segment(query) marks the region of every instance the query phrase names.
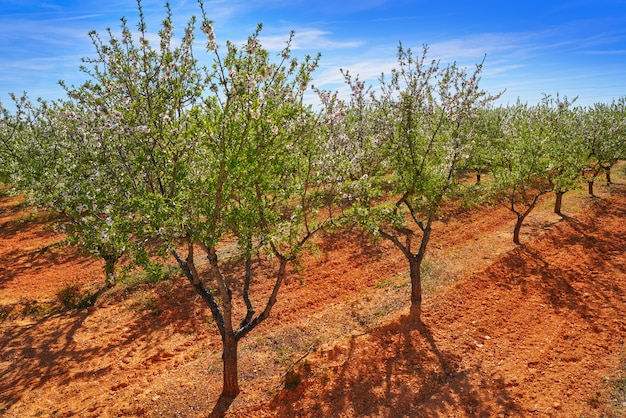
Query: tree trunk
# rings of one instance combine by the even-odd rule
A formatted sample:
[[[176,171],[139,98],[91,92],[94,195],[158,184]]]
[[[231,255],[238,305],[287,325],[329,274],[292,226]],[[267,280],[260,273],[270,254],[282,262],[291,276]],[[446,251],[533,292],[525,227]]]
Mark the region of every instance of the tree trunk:
[[[556,193],[555,191],[556,197],[554,209],[554,213],[561,215],[562,199],[565,192],[561,191],[557,191]]]
[[[481,174],[480,172],[476,172],[476,184],[480,184],[481,180]]]
[[[513,241],[516,245],[520,245],[520,232],[522,224],[526,216],[524,215],[519,215],[518,213],[517,220],[516,225],[515,225],[513,233]]]
[[[610,167],[605,169],[606,182],[607,186],[611,185],[611,169]]]
[[[209,417],[223,417],[236,397],[241,392],[238,383],[238,342],[233,335],[226,333],[223,342],[223,353],[222,357],[223,363],[223,388],[220,396]]]
[[[421,264],[423,257],[416,255],[410,257],[409,261],[410,269],[411,291],[410,321],[417,323],[421,320],[422,288],[421,283]]]
[[[592,180],[588,180],[588,193],[590,196],[594,196],[594,181]]]
[[[116,278],[115,269],[119,257],[114,255],[106,254],[102,256],[105,262],[104,271],[105,269],[105,283],[107,288],[110,288],[114,286],[116,282]]]

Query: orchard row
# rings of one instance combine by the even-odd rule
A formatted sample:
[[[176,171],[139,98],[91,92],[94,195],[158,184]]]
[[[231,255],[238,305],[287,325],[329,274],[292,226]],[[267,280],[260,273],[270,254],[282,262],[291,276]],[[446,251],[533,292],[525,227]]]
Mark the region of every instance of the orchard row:
[[[587,182],[591,194],[597,177],[609,177],[611,166],[626,156],[626,100],[582,108],[566,98],[546,96],[539,105],[493,106],[500,94],[489,94],[479,87],[483,63],[471,69],[429,60],[427,46],[417,54],[399,45],[397,68],[370,87],[348,72],[344,72],[348,94],[316,89],[312,84],[320,56],[300,59],[291,54],[292,34],[284,50],[274,57],[259,42],[261,27],[242,45],[217,45],[212,25],[200,3],[200,27],[211,66],[201,66],[196,59],[196,19],[190,21],[179,39],[174,37],[170,7],[159,31],[159,44],[151,44],[140,4],[137,37],[123,18],[121,35],[90,33],[96,53],[80,66],[88,81],[78,86],[64,86],[68,97],[51,102],[14,96],[15,112],[1,107],[0,132],[0,176],[34,204],[62,213],[61,225],[72,243],[104,260],[107,285],[114,286],[117,263],[123,256],[158,276],[164,259],[172,255],[193,288],[208,304],[223,340],[224,388],[213,414],[222,415],[239,392],[236,344],[270,314],[290,262],[294,262],[319,230],[357,226],[394,243],[409,262],[411,282],[411,316],[418,321],[422,302],[420,268],[428,246],[433,223],[450,203],[480,204],[487,201],[503,203],[518,216],[513,238],[518,244],[520,227],[543,193],[556,193],[555,211],[560,214],[562,194]],[[257,308],[251,294],[258,284],[254,272],[255,257],[273,258],[277,268],[266,303]],[[242,277],[229,276],[218,248],[236,240]],[[305,94],[313,90],[319,99],[319,106],[306,105]],[[196,266],[202,257],[207,268]]]

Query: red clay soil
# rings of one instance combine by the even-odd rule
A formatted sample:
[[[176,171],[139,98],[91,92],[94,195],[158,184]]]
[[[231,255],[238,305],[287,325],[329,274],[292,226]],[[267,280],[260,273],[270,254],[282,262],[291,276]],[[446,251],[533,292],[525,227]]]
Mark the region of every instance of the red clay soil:
[[[578,193],[563,203],[577,205],[566,218],[551,214],[548,201],[524,225],[521,247],[510,244],[513,215],[504,208],[481,209],[435,226],[427,270],[440,279],[424,302],[422,324],[415,325],[406,320],[408,308],[407,264],[397,250],[386,243],[370,244],[357,233],[326,237],[320,244],[321,255],[308,257],[285,285],[270,318],[240,343],[241,393],[232,405],[230,417],[626,417],[626,183],[604,188],[595,200]],[[220,342],[207,309],[181,277],[153,284],[120,285],[102,295],[95,306],[85,310],[59,310],[55,294],[70,283],[89,288],[103,282],[101,263],[78,256],[72,249],[55,244],[63,238],[46,227],[45,217],[33,215],[9,197],[0,198],[0,410],[0,417],[99,417],[130,416],[199,417],[208,414],[221,389]]]
[[[472,276],[444,294],[432,297],[424,310],[423,323],[414,327],[402,316],[366,335],[352,338],[344,348],[340,362],[322,378],[307,378],[300,393],[292,395],[290,404],[280,401],[273,404],[280,416],[492,417],[497,416],[561,416],[565,417],[626,416],[626,403],[615,409],[608,406],[606,382],[625,359],[626,313],[626,198],[623,190],[611,199],[598,201],[584,215],[564,219],[538,240],[509,251],[483,271]]]

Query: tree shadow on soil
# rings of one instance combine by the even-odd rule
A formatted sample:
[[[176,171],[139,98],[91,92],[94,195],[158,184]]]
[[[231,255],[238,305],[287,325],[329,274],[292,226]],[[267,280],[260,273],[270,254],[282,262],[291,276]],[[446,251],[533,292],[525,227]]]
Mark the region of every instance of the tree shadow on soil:
[[[449,416],[456,413],[471,417],[524,416],[528,412],[515,404],[504,377],[482,372],[480,360],[465,369],[461,369],[463,348],[449,348],[455,344],[439,344],[427,324],[412,325],[406,318],[376,329],[365,337],[352,337],[346,356],[337,364],[324,360],[311,371],[315,378],[306,379],[295,392],[285,389],[274,398],[272,405],[278,416],[349,416],[420,417]],[[608,318],[620,318],[626,299],[623,283],[626,272],[626,236],[622,226],[626,217],[626,207],[619,207],[606,200],[596,201],[580,220],[565,217],[535,243],[520,246],[503,256],[495,263],[460,287],[451,308],[440,313],[437,320],[440,324],[448,320],[463,325],[486,309],[494,309],[500,301],[491,299],[487,289],[496,286],[522,298],[530,294],[538,297],[555,312],[562,310],[572,311],[588,323],[592,332],[601,332],[616,324],[598,320],[607,309],[612,311]],[[486,296],[475,304],[466,298],[475,296],[476,289]],[[505,322],[508,316],[504,313],[499,320]]]
[[[44,390],[46,386],[62,387],[75,383],[94,384],[101,377],[108,376],[104,381],[110,384],[116,374],[123,381],[131,369],[133,377],[157,363],[176,362],[175,356],[182,356],[189,345],[188,338],[181,338],[180,346],[168,353],[163,350],[161,343],[171,338],[171,332],[163,330],[163,324],[170,324],[176,333],[193,336],[199,333],[204,334],[206,312],[195,299],[191,290],[181,278],[177,283],[160,282],[149,300],[142,306],[129,305],[127,309],[133,311],[133,315],[118,323],[114,317],[103,319],[101,315],[114,315],[109,306],[67,311],[29,320],[28,324],[4,322],[0,331],[0,411],[0,416],[20,402],[26,394]],[[107,295],[106,305],[131,297],[127,291],[114,289],[112,294]],[[106,383],[100,389],[103,393],[119,389],[114,385],[106,388]],[[75,401],[77,407],[87,407]],[[64,412],[79,415],[79,411]]]
[[[29,276],[35,276],[40,272],[46,271],[52,266],[61,265],[66,263],[70,263],[75,266],[76,271],[80,271],[83,266],[86,267],[94,263],[94,258],[87,256],[81,256],[74,248],[58,247],[55,244],[31,251],[25,251],[20,249],[16,249],[5,254],[3,260],[3,264],[0,268],[0,289],[6,287],[8,283],[20,275],[27,271]]]
[[[404,416],[419,417],[445,416],[451,411],[447,408],[454,407],[457,412],[462,410],[470,416],[489,417],[502,413],[514,414],[519,412],[507,391],[502,378],[470,378],[470,371],[460,369],[461,360],[456,354],[440,349],[428,326],[423,323],[415,324],[406,317],[402,317],[399,321],[377,329],[367,336],[367,340],[360,344],[356,341],[359,337],[352,337],[346,358],[332,374],[322,379],[328,381],[323,388],[315,391],[315,400],[307,399],[303,405],[299,405],[299,400],[291,404],[288,388],[276,396],[273,403],[278,416],[373,416],[398,417]]]
[[[489,270],[493,281],[506,288],[521,287],[521,293],[526,294],[529,289],[539,286],[542,290],[545,299],[555,310],[566,309],[577,313],[581,318],[592,321],[600,304],[604,305],[604,309],[610,308],[616,310],[623,309],[619,299],[626,300],[626,290],[621,287],[617,276],[626,277],[626,234],[622,231],[604,227],[605,222],[620,225],[626,218],[626,207],[615,206],[605,199],[600,199],[593,203],[590,215],[580,220],[566,216],[536,245],[522,245],[500,259],[498,264]],[[555,248],[568,254],[563,260],[550,254]],[[612,272],[613,274],[600,274],[600,272]]]
[[[56,378],[59,385],[64,385],[74,378],[67,373],[66,364],[70,362],[80,363],[86,359],[102,354],[103,350],[98,348],[92,348],[81,350],[76,348],[74,343],[73,338],[88,316],[88,311],[81,311],[62,321],[62,315],[55,315],[37,319],[32,324],[6,329],[0,337],[0,343],[3,347],[0,358],[4,364],[0,381],[0,412],[6,411],[20,400],[24,391],[32,391],[44,386],[51,378]],[[93,370],[93,374],[106,373],[107,369]],[[58,322],[53,328],[46,323],[50,321]]]

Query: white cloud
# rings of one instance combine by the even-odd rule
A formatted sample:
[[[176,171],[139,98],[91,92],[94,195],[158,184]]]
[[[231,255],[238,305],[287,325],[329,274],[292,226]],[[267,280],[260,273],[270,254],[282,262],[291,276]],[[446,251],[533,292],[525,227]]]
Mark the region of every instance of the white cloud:
[[[343,41],[333,40],[330,32],[317,29],[300,29],[295,31],[292,48],[294,50],[328,50],[361,47],[365,43],[361,41]],[[285,35],[261,36],[259,38],[263,47],[271,51],[282,50],[285,46],[289,36],[289,31]]]
[[[429,45],[429,52],[434,58],[439,59],[443,62],[449,62],[457,60],[470,60],[481,61],[484,56],[517,53],[526,50],[531,47],[533,36],[527,33],[481,33],[434,43]]]

